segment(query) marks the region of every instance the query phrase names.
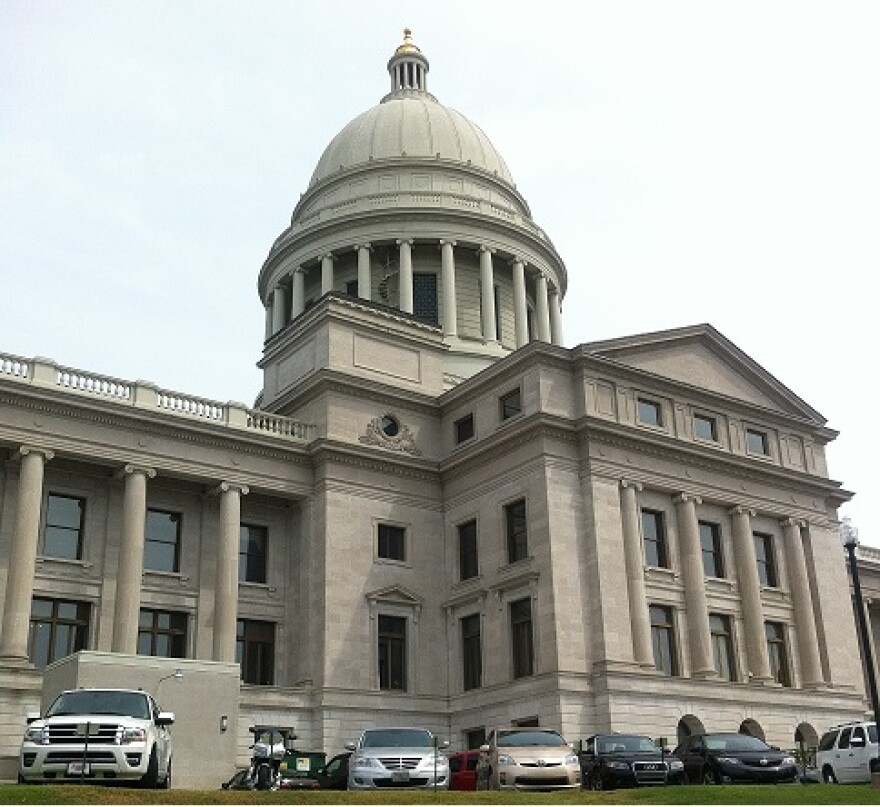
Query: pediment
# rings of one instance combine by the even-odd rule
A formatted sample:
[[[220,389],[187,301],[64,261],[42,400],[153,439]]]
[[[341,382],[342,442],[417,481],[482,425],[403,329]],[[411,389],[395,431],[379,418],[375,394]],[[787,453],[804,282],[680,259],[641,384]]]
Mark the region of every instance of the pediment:
[[[820,425],[825,423],[826,419],[770,373],[709,324],[694,326],[589,343],[582,346],[584,351],[655,375],[792,416],[808,419]]]
[[[424,602],[423,598],[405,587],[397,585],[393,585],[371,591],[365,595],[368,601],[373,603],[380,602],[413,607],[420,607]]]

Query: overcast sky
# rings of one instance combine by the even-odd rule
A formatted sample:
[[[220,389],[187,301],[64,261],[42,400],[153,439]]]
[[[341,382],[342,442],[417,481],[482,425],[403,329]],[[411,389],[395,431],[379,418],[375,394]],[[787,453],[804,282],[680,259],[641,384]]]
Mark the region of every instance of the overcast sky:
[[[219,400],[254,401],[265,320],[256,289],[257,274],[273,240],[282,231],[326,144],[349,120],[377,103],[390,86],[385,66],[407,25],[430,63],[429,91],[480,125],[503,155],[538,224],[546,230],[567,265],[570,286],[562,307],[566,345],[708,321],[823,415],[841,435],[828,449],[831,476],[858,495],[846,508],[864,543],[880,545],[877,480],[870,461],[880,455],[880,430],[873,425],[877,300],[871,276],[880,266],[880,6],[877,2],[487,2],[342,2],[1,0],[0,22],[0,353],[49,357],[68,366]]]

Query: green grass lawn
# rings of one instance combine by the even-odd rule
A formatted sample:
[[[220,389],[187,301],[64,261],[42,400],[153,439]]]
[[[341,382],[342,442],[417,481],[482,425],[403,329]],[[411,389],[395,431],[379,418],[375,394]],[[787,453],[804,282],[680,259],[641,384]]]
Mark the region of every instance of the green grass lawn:
[[[637,804],[652,805],[679,804],[811,805],[816,804],[880,804],[880,790],[869,785],[836,786],[819,784],[766,786],[762,785],[683,786],[602,792],[572,791],[549,793],[431,792],[412,792],[350,793],[338,791],[287,791],[269,792],[173,789],[169,792],[85,785],[11,785],[0,785],[0,804],[69,804],[73,805],[130,804],[362,804],[366,805],[427,804],[543,804],[547,805],[592,804]]]

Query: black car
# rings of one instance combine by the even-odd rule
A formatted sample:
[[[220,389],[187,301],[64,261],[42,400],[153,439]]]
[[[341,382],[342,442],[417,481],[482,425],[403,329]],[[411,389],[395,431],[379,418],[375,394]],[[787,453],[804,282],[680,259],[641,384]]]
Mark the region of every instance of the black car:
[[[583,786],[593,790],[600,790],[648,785],[679,784],[683,782],[683,766],[680,760],[646,736],[615,733],[594,735],[588,739],[580,755]]]
[[[673,752],[684,764],[684,774],[687,782],[709,784],[754,782],[759,783],[777,783],[798,781],[798,770],[795,757],[769,745],[754,736],[738,733],[714,733],[710,734],[693,735],[679,745]]]

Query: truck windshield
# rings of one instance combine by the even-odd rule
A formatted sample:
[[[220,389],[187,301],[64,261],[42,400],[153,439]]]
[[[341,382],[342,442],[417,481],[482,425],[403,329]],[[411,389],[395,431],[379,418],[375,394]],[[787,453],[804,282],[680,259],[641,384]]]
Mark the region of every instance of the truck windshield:
[[[53,717],[73,715],[108,715],[127,716],[139,719],[150,719],[149,701],[145,693],[104,690],[79,690],[62,693],[47,710],[46,717]]]

